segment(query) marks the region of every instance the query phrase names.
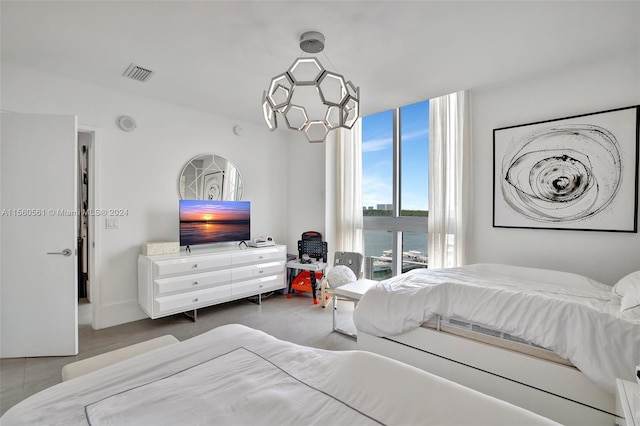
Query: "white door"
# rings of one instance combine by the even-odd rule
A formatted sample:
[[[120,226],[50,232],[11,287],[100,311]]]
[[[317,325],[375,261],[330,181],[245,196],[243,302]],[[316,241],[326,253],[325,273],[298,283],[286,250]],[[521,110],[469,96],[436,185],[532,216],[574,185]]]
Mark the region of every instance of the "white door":
[[[77,312],[77,270],[76,255],[77,233],[76,200],[77,116],[0,113],[1,140],[0,159],[1,165],[0,220],[0,358],[74,355],[78,353]]]

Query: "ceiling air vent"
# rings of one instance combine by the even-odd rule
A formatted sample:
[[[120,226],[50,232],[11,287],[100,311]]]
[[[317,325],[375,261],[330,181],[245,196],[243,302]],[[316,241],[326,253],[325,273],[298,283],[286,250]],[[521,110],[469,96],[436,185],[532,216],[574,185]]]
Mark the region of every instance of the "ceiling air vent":
[[[154,71],[148,70],[150,69],[143,68],[132,63],[125,71],[123,75],[125,77],[127,77],[137,81],[144,82],[149,79],[152,75]]]

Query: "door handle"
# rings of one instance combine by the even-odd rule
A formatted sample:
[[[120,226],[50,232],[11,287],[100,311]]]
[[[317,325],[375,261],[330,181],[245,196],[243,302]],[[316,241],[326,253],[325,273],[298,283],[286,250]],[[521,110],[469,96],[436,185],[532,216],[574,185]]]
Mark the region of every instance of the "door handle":
[[[71,256],[72,252],[72,250],[67,248],[59,252],[48,252],[45,254],[52,255],[56,255]]]

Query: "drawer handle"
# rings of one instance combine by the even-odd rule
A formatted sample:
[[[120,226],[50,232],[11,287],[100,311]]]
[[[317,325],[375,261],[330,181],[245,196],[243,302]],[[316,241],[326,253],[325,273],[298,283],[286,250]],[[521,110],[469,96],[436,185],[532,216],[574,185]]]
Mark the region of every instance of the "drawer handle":
[[[193,284],[194,286],[198,285],[198,281],[194,281]]]
[[[197,298],[193,299],[193,302],[198,302],[199,300],[200,299]]]
[[[193,268],[197,268],[198,266],[198,264],[194,264],[193,267]]]
[[[265,257],[261,255],[257,258],[259,259],[260,259],[260,260],[264,258]]]
[[[259,270],[258,273],[260,274],[264,273],[264,270]]]
[[[263,288],[263,285],[261,284],[260,283],[259,288]]]

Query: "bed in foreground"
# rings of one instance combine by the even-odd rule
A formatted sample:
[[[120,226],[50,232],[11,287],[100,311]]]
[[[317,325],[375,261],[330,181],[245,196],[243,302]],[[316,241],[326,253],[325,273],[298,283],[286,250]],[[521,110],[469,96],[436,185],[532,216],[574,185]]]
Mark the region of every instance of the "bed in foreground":
[[[635,297],[640,295],[640,275],[631,274],[613,288],[582,276],[563,272],[503,265],[477,264],[458,268],[415,270],[378,284],[363,295],[353,316],[358,330],[358,348],[389,356],[526,408],[565,424],[613,424],[616,414],[614,391],[616,377],[634,381],[634,368],[640,358],[640,316],[633,309]],[[615,292],[628,289],[627,296]]]
[[[1,420],[3,426],[18,424],[65,424],[171,425],[216,424],[222,425],[395,424],[423,424],[498,425],[555,424],[549,420],[523,409],[390,359],[362,351],[328,351],[305,347],[279,340],[262,332],[239,325],[226,325],[182,342],[148,352],[54,386],[28,398],[7,411]]]

